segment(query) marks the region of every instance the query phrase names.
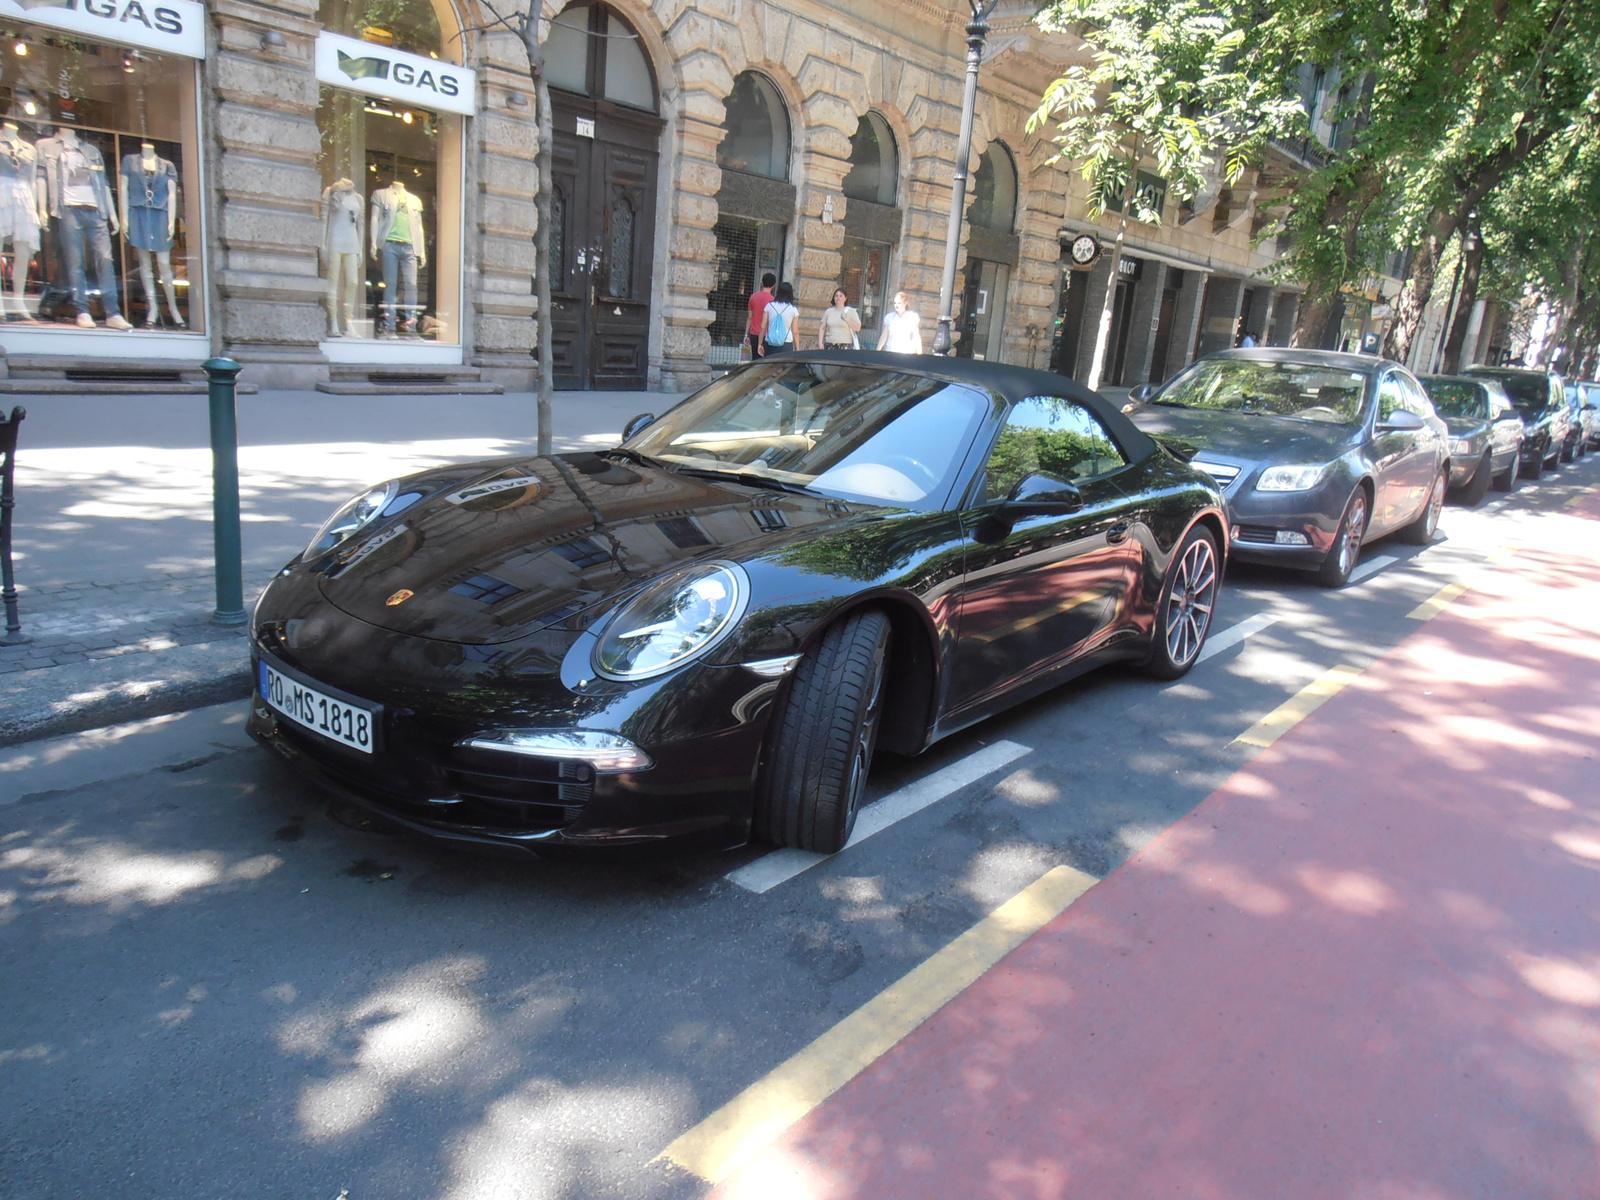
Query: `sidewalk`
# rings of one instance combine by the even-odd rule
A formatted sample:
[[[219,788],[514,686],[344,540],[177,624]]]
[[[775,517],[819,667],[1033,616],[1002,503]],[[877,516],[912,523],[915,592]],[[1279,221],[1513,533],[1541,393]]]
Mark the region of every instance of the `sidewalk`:
[[[249,686],[242,630],[212,626],[211,470],[205,397],[108,397],[30,396],[18,456],[15,555],[26,644],[0,647],[0,745],[216,702],[245,694]],[[336,505],[371,483],[446,462],[535,452],[537,399],[530,394],[458,397],[337,397],[314,393],[266,392],[239,398],[241,496],[247,606],[278,567],[299,551]],[[612,446],[624,422],[637,411],[663,411],[678,398],[664,393],[558,393],[553,403],[557,451]]]
[[[1467,1197],[1569,1200],[1600,1195],[1596,1148],[1600,1140],[1600,938],[1595,902],[1600,849],[1600,642],[1591,615],[1600,609],[1600,500],[1591,497],[1282,737],[1204,802],[726,1179],[714,1197],[939,1198],[1195,1197],[1210,1200],[1456,1200]]]

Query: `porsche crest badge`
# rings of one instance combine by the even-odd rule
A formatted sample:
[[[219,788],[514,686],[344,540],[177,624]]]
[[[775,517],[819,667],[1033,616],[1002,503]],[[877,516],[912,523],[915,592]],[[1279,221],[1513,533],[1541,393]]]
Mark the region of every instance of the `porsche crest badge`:
[[[396,606],[411,598],[415,594],[412,590],[402,588],[393,593],[385,602],[386,606]]]

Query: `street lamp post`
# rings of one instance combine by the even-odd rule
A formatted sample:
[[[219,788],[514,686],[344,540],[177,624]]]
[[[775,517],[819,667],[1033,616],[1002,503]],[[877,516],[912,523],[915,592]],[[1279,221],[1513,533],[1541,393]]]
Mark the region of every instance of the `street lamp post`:
[[[961,122],[957,148],[939,303],[938,327],[933,342],[933,353],[943,355],[950,353],[953,343],[951,328],[954,285],[959,253],[960,234],[964,213],[979,69],[989,28],[987,17],[998,0],[969,0],[973,17],[966,28],[968,50]]]

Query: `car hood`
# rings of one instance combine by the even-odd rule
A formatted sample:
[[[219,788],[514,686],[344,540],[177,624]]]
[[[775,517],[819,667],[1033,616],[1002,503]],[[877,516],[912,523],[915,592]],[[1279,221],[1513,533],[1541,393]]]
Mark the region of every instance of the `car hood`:
[[[460,467],[406,479],[401,491],[422,491],[425,497],[312,566],[325,599],[353,618],[399,633],[461,644],[491,645],[512,640],[568,620],[587,625],[618,600],[676,566],[706,559],[741,559],[861,517],[895,510],[693,476],[590,454],[501,460],[464,473]]]
[[[1330,461],[1344,453],[1356,438],[1356,427],[1332,425],[1257,414],[1241,414],[1146,405],[1129,414],[1137,426],[1150,435],[1174,439],[1196,448],[1201,455],[1220,456],[1242,464],[1315,463]]]

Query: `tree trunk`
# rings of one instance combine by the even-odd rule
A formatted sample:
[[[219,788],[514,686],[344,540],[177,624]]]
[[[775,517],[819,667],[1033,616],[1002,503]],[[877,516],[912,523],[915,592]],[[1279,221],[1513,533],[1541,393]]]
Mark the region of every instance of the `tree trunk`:
[[[1375,168],[1369,166],[1330,193],[1323,206],[1322,221],[1323,228],[1336,227],[1340,232],[1340,255],[1337,269],[1331,269],[1322,277],[1307,278],[1307,289],[1298,308],[1295,327],[1290,339],[1290,345],[1297,348],[1321,348],[1326,328],[1338,306],[1342,288],[1360,268],[1357,262],[1359,233],[1362,219],[1382,189],[1382,180]]]
[[[1383,352],[1386,357],[1402,363],[1406,362],[1413,341],[1420,328],[1424,312],[1430,301],[1440,258],[1449,238],[1448,232],[1443,238],[1431,227],[1413,259],[1407,279],[1395,304],[1395,315],[1384,340]]]
[[[1457,374],[1463,365],[1461,360],[1476,298],[1482,262],[1482,237],[1474,236],[1464,248],[1462,273],[1454,318],[1448,333],[1441,370],[1446,374]]]
[[[1115,302],[1116,291],[1126,232],[1137,186],[1138,165],[1142,157],[1142,142],[1137,142],[1131,155],[1128,181],[1124,191],[1121,219],[1113,246],[1109,277],[1098,323],[1095,344],[1086,385],[1092,392],[1099,389],[1104,366]]]
[[[553,161],[553,121],[539,30],[544,0],[530,0],[522,33],[528,56],[530,76],[534,85],[538,134],[538,180],[535,195],[536,219],[535,244],[536,248],[535,289],[538,358],[536,414],[537,426],[537,454],[551,454],[553,439],[551,402],[553,391],[553,377],[550,270],[551,172]]]

